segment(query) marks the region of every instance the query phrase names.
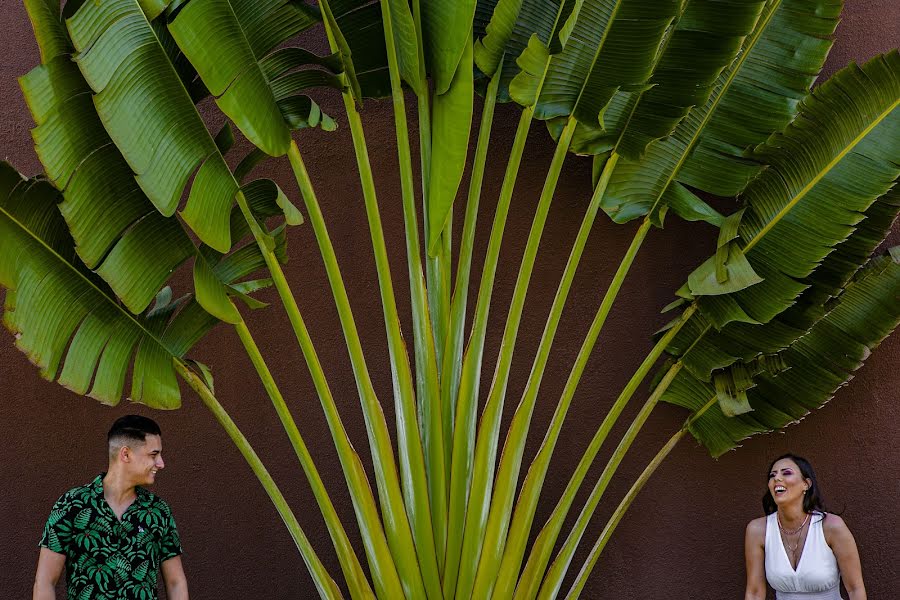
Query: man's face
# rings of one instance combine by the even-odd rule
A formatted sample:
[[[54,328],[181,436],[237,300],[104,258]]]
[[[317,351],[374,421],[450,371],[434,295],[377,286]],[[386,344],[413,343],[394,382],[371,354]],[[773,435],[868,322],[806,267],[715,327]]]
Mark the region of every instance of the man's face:
[[[155,481],[156,473],[165,466],[162,456],[162,443],[160,435],[147,434],[143,444],[137,443],[129,447],[129,455],[130,459],[127,465],[127,470],[135,485],[152,485]]]

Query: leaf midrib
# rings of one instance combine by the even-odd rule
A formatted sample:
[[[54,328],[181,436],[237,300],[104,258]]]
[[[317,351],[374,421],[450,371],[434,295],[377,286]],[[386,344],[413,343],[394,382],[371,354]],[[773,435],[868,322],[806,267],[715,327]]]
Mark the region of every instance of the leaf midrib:
[[[730,73],[723,83],[709,109],[694,132],[675,166],[671,171],[665,183],[650,209],[650,213],[655,209],[668,189],[676,179],[678,174],[702,136],[706,126],[716,112],[718,106],[727,93],[739,73],[744,63],[755,48],[781,4],[782,0],[775,0],[769,7],[769,13],[763,17],[750,37],[750,43],[743,46],[741,54],[737,57],[732,65]]]
[[[691,0],[681,0],[678,11],[668,29],[664,34],[664,38],[660,45],[655,58],[656,63],[654,64],[653,71],[647,81],[651,82],[673,38],[682,17]],[[637,99],[632,106],[627,119],[622,127],[612,151],[617,152],[619,145],[622,141],[635,114],[648,89],[639,93]]]
[[[745,255],[773,228],[827,175],[860,143],[900,104],[900,99],[897,99],[854,138],[792,198],[747,244],[742,250]]]
[[[135,318],[133,314],[126,310],[117,302],[112,300],[106,292],[101,289],[73,264],[65,259],[54,249],[50,246],[41,238],[24,225],[4,207],[0,205],[0,212],[13,223],[34,240],[55,258],[73,272],[91,288],[105,299],[111,304],[122,314],[133,323],[135,327],[141,331],[147,337],[154,341],[168,354],[173,358],[177,358],[157,336],[151,332],[139,321]]]
[[[587,83],[593,70],[597,63],[599,56],[603,49],[609,33],[615,23],[619,9],[622,6],[623,0],[615,0],[615,4],[596,50],[587,74],[580,88],[578,96],[572,106],[572,114],[574,115],[576,108],[579,104],[582,97],[587,86]],[[576,22],[580,16],[576,18]]]

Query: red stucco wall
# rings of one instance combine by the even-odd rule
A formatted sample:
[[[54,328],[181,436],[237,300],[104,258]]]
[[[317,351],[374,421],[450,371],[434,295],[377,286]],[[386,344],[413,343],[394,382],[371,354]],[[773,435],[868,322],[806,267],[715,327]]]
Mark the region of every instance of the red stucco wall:
[[[894,505],[900,496],[900,456],[896,449],[900,417],[900,335],[890,337],[832,403],[782,434],[757,437],[715,462],[693,439],[683,440],[640,495],[602,557],[584,594],[586,598],[714,600],[743,597],[743,540],[744,523],[759,514],[765,467],[772,458],[788,449],[812,459],[829,504],[843,514],[858,540],[870,599],[900,598],[900,519]],[[173,505],[187,552],[184,558],[194,599],[302,599],[315,594],[306,569],[266,496],[224,433],[195,399],[187,394],[184,408],[174,413],[151,412],[163,427],[167,467],[155,489]],[[29,597],[41,527],[54,500],[65,490],[90,479],[105,466],[103,435],[113,419],[128,412],[150,413],[140,405],[107,408],[42,380],[4,331],[0,334],[0,600]],[[666,319],[658,313],[697,262],[711,252],[715,239],[703,225],[679,223],[673,217],[664,231],[652,233],[633,268],[580,386],[550,472],[536,523],[545,519],[607,407],[650,347],[650,336]],[[298,139],[317,187],[352,297],[377,390],[392,422],[390,378],[372,257],[347,127],[334,134],[305,133]],[[330,571],[340,574],[330,542],[305,481],[278,422],[234,334],[222,326],[196,348],[196,358],[214,366],[218,395],[267,463]],[[360,542],[340,470],[314,390],[286,319],[278,306],[253,314],[249,322],[298,421],[354,543]],[[524,385],[557,282],[589,196],[589,161],[569,158],[550,217],[522,325],[507,405],[507,419]],[[311,229],[307,225],[291,230],[291,261],[286,269],[358,451],[368,454],[353,378]],[[591,235],[544,384],[533,427],[545,427],[600,296],[632,236],[634,226],[615,226],[602,217]],[[15,80],[39,61],[29,24],[20,2],[8,0],[0,15],[0,154],[28,175],[40,169],[28,136],[31,122]],[[501,257],[486,356],[496,356],[503,319],[552,147],[544,128],[535,126],[529,140]],[[364,114],[402,312],[408,304],[393,126],[389,104],[368,104]],[[900,42],[900,4],[887,0],[850,0],[826,69],[830,73],[851,60],[861,61]],[[647,461],[684,420],[681,410],[663,405],[655,411],[610,488],[589,532],[593,540],[620,497]],[[517,117],[512,107],[500,107],[494,124],[495,139],[487,172],[475,265],[479,266]],[[265,168],[294,198],[298,197],[285,160]],[[323,105],[341,121],[342,110],[334,97]],[[632,406],[616,430],[620,435],[638,406]],[[530,460],[541,436],[534,434],[525,460]],[[595,478],[612,447],[602,450]],[[900,243],[897,226],[890,243]]]

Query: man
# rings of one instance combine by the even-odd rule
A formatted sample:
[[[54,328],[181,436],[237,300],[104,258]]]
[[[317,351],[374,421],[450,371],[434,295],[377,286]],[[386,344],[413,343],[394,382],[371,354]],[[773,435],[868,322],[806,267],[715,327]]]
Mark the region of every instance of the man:
[[[157,575],[161,571],[169,600],[188,600],[187,584],[180,556],[182,551],[174,519],[168,504],[140,486],[153,484],[158,471],[164,468],[160,427],[152,420],[138,415],[129,415],[116,420],[108,434],[109,465],[107,473],[100,475],[89,484],[70,490],[55,503],[44,530],[33,592],[33,600],[56,600],[55,587],[65,567],[68,600],[157,600]]]

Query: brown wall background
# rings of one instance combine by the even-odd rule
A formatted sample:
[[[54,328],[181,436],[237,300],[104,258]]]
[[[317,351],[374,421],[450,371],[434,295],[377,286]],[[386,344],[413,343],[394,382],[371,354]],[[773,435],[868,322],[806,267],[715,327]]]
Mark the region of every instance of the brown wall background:
[[[584,598],[717,600],[742,597],[744,577],[742,540],[745,522],[758,515],[768,461],[789,449],[812,459],[830,507],[843,513],[858,541],[870,599],[898,598],[900,458],[896,449],[900,419],[900,336],[894,335],[874,354],[849,387],[840,391],[832,403],[781,434],[756,437],[716,462],[691,438],[680,443],[637,499],[595,569]],[[4,330],[0,342],[0,599],[29,598],[39,536],[51,505],[64,490],[87,481],[106,466],[103,437],[112,420],[129,412],[149,413],[163,428],[167,467],[154,490],[173,505],[186,550],[184,559],[194,599],[277,599],[313,597],[315,593],[302,560],[263,491],[232,444],[203,407],[188,393],[179,412],[156,412],[128,402],[110,409],[41,379]],[[667,320],[659,312],[695,265],[712,251],[715,237],[708,228],[671,219],[665,230],[651,233],[624,287],[582,381],[547,480],[536,523],[544,522],[601,417],[651,346],[649,335]],[[370,242],[347,127],[335,133],[306,132],[298,138],[316,185],[347,282],[376,388],[392,424],[390,375]],[[192,354],[213,367],[219,397],[266,462],[326,565],[338,576],[340,572],[318,510],[279,423],[234,333],[220,326]],[[506,405],[506,424],[524,386],[550,304],[589,196],[589,160],[568,159],[544,237],[521,328]],[[273,294],[275,305],[250,317],[250,324],[289,403],[354,543],[360,541],[338,462],[316,396],[290,327]],[[533,455],[600,298],[634,232],[634,226],[615,226],[601,215],[590,238],[544,380],[526,461]],[[291,230],[288,274],[354,443],[367,462],[368,447],[346,350],[311,229],[304,226]],[[0,21],[0,155],[29,175],[41,170],[28,135],[32,124],[15,80],[39,61],[26,13],[19,2],[4,1]],[[543,126],[535,126],[530,136],[504,241],[495,290],[482,399],[486,393],[518,265],[553,146]],[[388,103],[368,103],[363,114],[372,155],[401,314],[409,314],[392,114]],[[850,0],[825,72],[897,46],[900,39],[900,5],[890,0]],[[576,561],[578,565],[631,481],[685,418],[681,410],[667,405],[657,408],[608,490]],[[478,273],[517,117],[513,107],[498,107],[484,189],[473,277]],[[286,161],[272,161],[258,173],[273,178],[302,206]],[[343,125],[343,111],[335,97],[322,103]],[[637,410],[638,397],[613,433],[621,434]],[[595,480],[615,442],[603,448],[591,477]],[[890,244],[900,243],[900,227],[896,226]]]

